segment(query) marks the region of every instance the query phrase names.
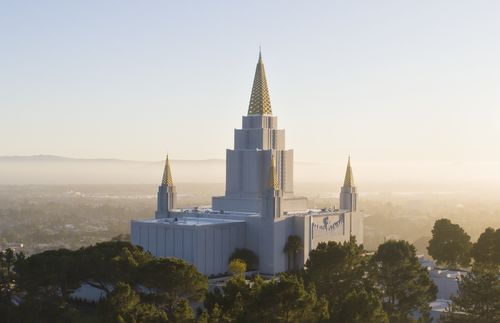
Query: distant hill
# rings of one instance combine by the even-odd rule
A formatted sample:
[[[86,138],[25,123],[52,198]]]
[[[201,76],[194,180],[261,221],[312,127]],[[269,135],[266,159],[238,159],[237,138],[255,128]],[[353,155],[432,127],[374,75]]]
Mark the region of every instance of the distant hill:
[[[165,160],[153,161],[138,161],[115,159],[95,159],[73,158],[51,155],[34,155],[32,156],[0,156],[0,184],[157,184],[161,179]],[[191,160],[184,160],[172,159],[171,163],[174,181],[196,183],[221,183],[225,181],[225,160],[221,159]],[[295,162],[295,179],[306,181],[316,181],[323,182],[334,179],[334,167],[330,164],[325,164],[305,162]],[[336,182],[340,183],[343,177],[343,165],[339,164]],[[297,172],[306,175],[300,177]]]
[[[11,185],[38,184],[42,185],[61,184],[158,184],[162,176],[164,164],[164,160],[154,161],[139,161],[116,159],[97,159],[73,158],[51,155],[34,155],[30,156],[0,156],[0,185],[4,184]],[[171,164],[174,178],[174,182],[193,183],[225,183],[225,159],[187,160],[171,159]],[[344,163],[331,164],[307,162],[295,162],[295,180],[305,182],[330,182],[335,183],[335,187],[339,186],[342,180],[345,167]]]
[[[361,161],[353,158],[354,178],[362,193],[387,191],[417,194],[421,192],[436,192],[442,194],[455,191],[468,192],[479,189],[482,193],[494,191],[496,195],[500,189],[500,162],[481,162],[419,161]],[[51,155],[34,155],[30,156],[0,156],[0,185],[16,185],[33,184],[37,185],[68,184],[158,184],[162,176],[164,160],[152,161],[138,161],[107,158],[100,159],[74,158]],[[225,159],[188,160],[171,159],[174,182],[181,183],[225,183]],[[331,163],[294,161],[294,183],[326,183],[330,192],[338,192],[345,174],[346,160],[340,159]]]
[[[34,155],[32,156],[0,156],[0,184],[157,184],[161,179],[163,170],[164,160],[156,161],[138,161],[115,159],[92,159],[72,158],[50,155]],[[225,160],[210,159],[206,160],[171,160],[174,173],[174,180],[182,182],[223,182],[225,177]]]
[[[0,162],[89,162],[93,163],[97,162],[130,163],[164,163],[164,160],[158,161],[138,161],[118,159],[114,159],[106,158],[102,159],[80,158],[72,158],[53,155],[33,155],[29,156],[0,156]],[[175,160],[176,163],[197,163],[201,162],[206,163],[219,163],[225,161],[222,159],[206,159],[204,160]]]

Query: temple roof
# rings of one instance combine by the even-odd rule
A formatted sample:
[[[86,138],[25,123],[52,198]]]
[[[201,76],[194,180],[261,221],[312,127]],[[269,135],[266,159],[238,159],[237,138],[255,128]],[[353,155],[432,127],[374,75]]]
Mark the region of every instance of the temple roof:
[[[168,155],[167,155],[164,169],[162,181],[162,185],[166,185],[170,187],[173,186],[173,182],[171,172],[169,160]]]
[[[353,174],[350,162],[350,157],[349,155],[348,162],[345,177],[344,182],[344,186],[347,187],[351,187],[355,186],[354,183]]]
[[[271,105],[267,83],[265,71],[261,53],[259,51],[259,59],[256,68],[252,90],[248,111],[248,115],[272,115]]]

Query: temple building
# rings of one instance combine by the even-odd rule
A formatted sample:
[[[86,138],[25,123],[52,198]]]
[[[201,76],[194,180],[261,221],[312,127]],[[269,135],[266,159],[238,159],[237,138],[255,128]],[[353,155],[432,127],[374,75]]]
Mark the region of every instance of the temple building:
[[[293,166],[293,150],[285,148],[285,129],[278,129],[278,119],[273,114],[262,56],[259,54],[247,115],[242,117],[242,127],[234,132],[234,148],[226,150],[226,179],[225,196],[213,196],[211,209],[198,207],[183,209],[177,207],[176,192],[169,160],[167,155],[162,181],[158,191],[157,208],[154,219],[131,221],[131,239],[133,244],[139,245],[159,257],[179,257],[196,266],[199,271],[207,275],[223,274],[228,271],[228,259],[236,249],[247,248],[258,256],[258,272],[265,274],[275,274],[292,268],[301,268],[307,260],[309,252],[321,242],[332,241],[345,241],[354,235],[359,243],[363,243],[363,215],[358,212],[358,195],[349,158],[344,183],[341,188],[339,209],[309,209],[307,198],[294,195]],[[298,236],[302,244],[292,265],[284,249],[290,236]]]

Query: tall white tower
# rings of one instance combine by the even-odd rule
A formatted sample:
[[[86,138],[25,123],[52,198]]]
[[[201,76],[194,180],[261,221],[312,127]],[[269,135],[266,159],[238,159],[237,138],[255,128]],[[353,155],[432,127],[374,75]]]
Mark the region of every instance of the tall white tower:
[[[340,210],[348,210],[351,212],[357,212],[357,201],[358,195],[356,187],[354,184],[353,174],[350,162],[350,158],[349,156],[345,177],[344,184],[341,188],[340,199]]]
[[[242,129],[235,129],[234,136],[234,149],[226,150],[226,185],[225,196],[214,197],[212,201],[212,209],[217,210],[259,213],[263,211],[263,199],[268,197],[269,190],[268,181],[271,169],[274,169],[276,173],[277,189],[283,196],[284,211],[295,209],[307,209],[307,202],[305,198],[294,198],[293,193],[293,150],[285,150],[285,130],[278,129],[277,117],[272,115],[271,104],[262,55],[259,53],[247,115],[242,117]]]
[[[170,210],[175,209],[176,207],[176,189],[173,183],[172,177],[168,155],[167,154],[163,175],[162,182],[158,189],[157,202],[157,209],[155,213],[155,218],[164,218],[170,216]]]

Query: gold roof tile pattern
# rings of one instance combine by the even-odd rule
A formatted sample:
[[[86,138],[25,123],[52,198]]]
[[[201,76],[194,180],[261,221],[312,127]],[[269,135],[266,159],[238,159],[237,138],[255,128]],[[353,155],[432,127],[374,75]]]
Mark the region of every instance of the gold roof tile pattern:
[[[274,155],[272,155],[270,171],[269,180],[269,188],[273,189],[274,191],[278,191],[280,187],[279,182],[276,166],[276,161]]]
[[[350,157],[349,155],[348,162],[345,176],[344,185],[346,187],[353,187],[354,185],[354,184],[353,174],[350,162]]]
[[[271,103],[268,89],[265,71],[264,66],[262,59],[261,53],[259,51],[259,58],[256,69],[252,90],[248,111],[248,115],[272,115]]]
[[[170,187],[174,186],[173,185],[173,182],[171,172],[169,159],[167,154],[162,180],[162,185],[166,185]]]

